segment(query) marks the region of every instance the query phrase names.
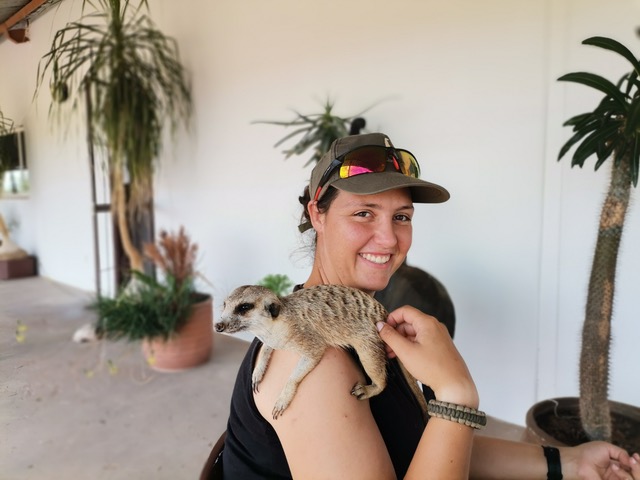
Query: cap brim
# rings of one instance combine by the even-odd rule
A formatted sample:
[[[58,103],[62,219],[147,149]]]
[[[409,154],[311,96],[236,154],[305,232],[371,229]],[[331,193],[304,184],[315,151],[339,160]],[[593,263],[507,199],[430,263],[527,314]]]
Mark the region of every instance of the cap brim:
[[[443,187],[433,183],[407,176],[401,173],[386,171],[388,172],[372,173],[359,175],[344,179],[339,179],[331,183],[331,185],[341,190],[356,194],[374,194],[398,188],[409,188],[411,191],[412,201],[415,203],[441,203],[447,201],[450,197],[449,192]]]

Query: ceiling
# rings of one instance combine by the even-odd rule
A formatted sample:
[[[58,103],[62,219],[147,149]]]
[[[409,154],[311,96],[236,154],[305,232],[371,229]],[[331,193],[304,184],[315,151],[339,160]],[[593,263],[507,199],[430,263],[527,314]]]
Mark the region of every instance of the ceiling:
[[[63,0],[0,0],[0,42],[8,38],[17,43],[22,43],[28,40],[28,26],[47,9]]]

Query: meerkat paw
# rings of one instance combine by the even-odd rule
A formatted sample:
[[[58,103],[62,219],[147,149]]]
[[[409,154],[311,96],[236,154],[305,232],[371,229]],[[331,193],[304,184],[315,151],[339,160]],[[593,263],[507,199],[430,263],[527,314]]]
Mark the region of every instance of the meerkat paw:
[[[272,348],[267,346],[268,345],[263,345],[259,352],[255,367],[252,373],[252,388],[254,393],[258,392],[258,387],[263,378],[268,366],[273,350]]]
[[[272,415],[274,420],[277,420],[279,416],[281,416],[286,408],[288,407],[289,403],[290,402],[283,402],[279,400],[279,401],[276,402],[272,411]]]
[[[259,390],[259,388],[258,387],[262,379],[262,376],[259,376],[255,374],[255,371],[254,374],[252,376],[252,387],[253,393],[257,393]]]
[[[355,384],[351,391],[351,394],[360,400],[364,400],[369,398],[379,393],[380,393],[380,389],[376,385],[371,385]]]

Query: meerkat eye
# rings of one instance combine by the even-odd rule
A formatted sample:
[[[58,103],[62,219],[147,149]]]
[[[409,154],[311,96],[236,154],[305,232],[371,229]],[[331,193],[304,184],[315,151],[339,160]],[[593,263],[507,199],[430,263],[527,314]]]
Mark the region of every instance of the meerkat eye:
[[[254,304],[250,303],[243,303],[238,305],[235,309],[235,313],[240,314],[242,314],[241,315],[246,313],[254,308]]]

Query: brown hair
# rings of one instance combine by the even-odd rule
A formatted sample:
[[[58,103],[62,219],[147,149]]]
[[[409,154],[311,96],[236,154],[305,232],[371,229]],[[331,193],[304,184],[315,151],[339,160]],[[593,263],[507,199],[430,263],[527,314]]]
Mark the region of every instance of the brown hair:
[[[330,207],[330,206],[337,195],[338,191],[335,187],[329,187],[327,190],[317,202],[317,208],[320,213],[325,213]],[[303,194],[298,199],[300,203],[303,207],[303,211],[301,217],[301,224],[307,224],[311,225],[310,215],[308,209],[308,205],[311,200],[308,186],[305,188]]]

